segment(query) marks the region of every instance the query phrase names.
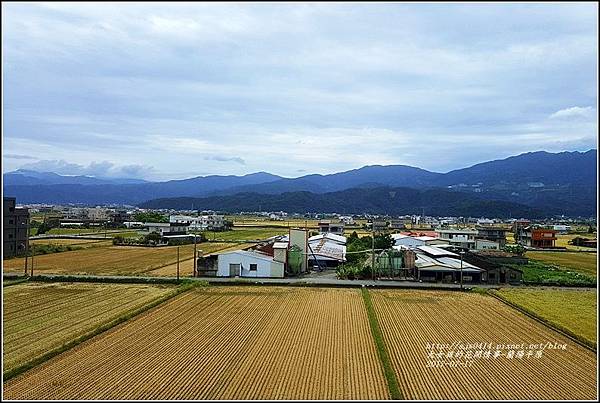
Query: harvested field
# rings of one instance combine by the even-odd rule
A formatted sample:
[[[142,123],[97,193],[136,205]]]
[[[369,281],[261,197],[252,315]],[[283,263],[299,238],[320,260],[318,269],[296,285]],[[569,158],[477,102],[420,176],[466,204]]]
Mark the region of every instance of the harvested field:
[[[491,297],[474,293],[404,290],[371,290],[374,304],[387,348],[403,394],[406,399],[574,399],[594,399],[597,393],[595,353],[579,345]],[[494,353],[500,345],[501,356],[479,357],[470,359],[447,357],[448,351],[460,351],[453,343],[491,343],[491,349]],[[567,344],[566,350],[545,349],[538,359],[535,355],[509,358],[509,351],[538,351],[529,344],[549,343]],[[427,350],[428,343],[450,345],[445,349]],[[473,353],[488,350],[481,346],[474,346],[469,350]],[[443,356],[428,356],[428,352],[441,352]]]
[[[68,342],[129,311],[133,310],[166,293],[171,288],[163,286],[66,283],[33,283],[29,282],[8,287],[3,290],[3,342],[4,373]]]
[[[242,249],[254,245],[250,243],[245,244],[217,243],[204,243],[197,249],[202,251],[203,255],[219,252],[219,253],[234,250]],[[177,263],[166,266],[148,272],[145,274],[152,276],[176,276],[177,272]],[[191,258],[180,262],[180,277],[189,277],[193,276],[193,257]]]
[[[47,239],[40,239],[30,240],[30,245],[66,245],[88,247],[98,247],[111,246],[112,244],[112,239],[104,240],[82,239],[65,239],[49,238]]]
[[[106,275],[128,275],[143,274],[156,269],[177,263],[177,246],[160,247],[113,246],[103,248],[89,248],[80,250],[36,256],[34,260],[34,274],[83,274]],[[3,271],[9,273],[22,272],[24,265],[24,258],[16,258],[3,261]],[[181,245],[180,250],[180,260],[192,259],[194,245]],[[197,245],[199,249],[210,249],[214,243],[202,243]]]
[[[597,317],[597,289],[543,288],[502,288],[497,293],[501,296],[521,307],[536,314],[562,329],[565,329],[595,345],[597,338],[597,331],[596,327]]]
[[[203,290],[193,290],[179,296],[9,381],[4,384],[4,398],[11,399],[382,399],[389,398],[386,383],[371,334],[359,289],[332,289],[280,287],[214,287]]]

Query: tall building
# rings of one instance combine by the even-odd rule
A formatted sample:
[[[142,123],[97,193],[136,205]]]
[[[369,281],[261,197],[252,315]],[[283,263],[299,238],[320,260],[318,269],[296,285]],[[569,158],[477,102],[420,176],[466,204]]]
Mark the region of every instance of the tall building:
[[[28,229],[30,217],[29,212],[27,208],[16,208],[16,198],[12,197],[3,197],[3,253],[4,258],[24,255],[28,248]]]

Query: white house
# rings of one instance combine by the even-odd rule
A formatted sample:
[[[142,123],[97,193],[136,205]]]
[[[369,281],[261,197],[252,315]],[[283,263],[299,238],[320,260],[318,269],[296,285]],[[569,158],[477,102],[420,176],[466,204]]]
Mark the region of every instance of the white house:
[[[139,228],[143,227],[144,223],[143,222],[133,221],[127,221],[123,223],[127,228]]]
[[[144,223],[144,227],[148,228],[149,233],[156,232],[162,236],[167,235],[175,235],[186,234],[188,226],[187,224],[171,223]]]
[[[203,231],[208,230],[220,230],[224,228],[224,216],[211,214],[209,215],[194,216],[178,215],[171,215],[169,218],[170,223],[183,224],[188,224],[190,230],[199,230]]]
[[[475,249],[478,250],[500,250],[500,244],[497,242],[489,240],[483,239],[476,239],[475,244]]]
[[[339,218],[341,223],[345,224],[346,225],[354,225],[355,223],[355,221],[353,217],[351,216],[340,216]]]
[[[238,250],[219,254],[218,257],[218,262],[217,277],[252,277],[275,278],[284,278],[284,263],[275,261],[273,257],[254,252]]]

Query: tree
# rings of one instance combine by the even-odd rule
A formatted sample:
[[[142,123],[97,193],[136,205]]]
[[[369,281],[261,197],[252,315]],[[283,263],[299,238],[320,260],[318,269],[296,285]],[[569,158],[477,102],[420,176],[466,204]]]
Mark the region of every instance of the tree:
[[[385,235],[381,235],[375,236],[375,249],[385,249],[383,250],[391,249],[395,242],[391,235],[389,234],[383,234]]]
[[[150,222],[165,223],[169,221],[168,217],[158,212],[152,211],[148,212],[141,212],[135,213],[133,217],[135,221],[144,222]]]
[[[505,245],[504,250],[505,251],[509,253],[518,254],[516,255],[522,256],[525,252],[525,248],[521,245],[517,244],[515,245]]]
[[[153,242],[154,243],[158,243],[161,239],[161,235],[156,232],[152,232],[145,236],[146,239],[145,240],[149,243]]]

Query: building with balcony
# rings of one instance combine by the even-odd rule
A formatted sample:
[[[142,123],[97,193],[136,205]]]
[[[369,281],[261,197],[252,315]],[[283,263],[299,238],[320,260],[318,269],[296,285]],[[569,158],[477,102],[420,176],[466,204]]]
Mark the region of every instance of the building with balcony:
[[[446,228],[442,229],[441,228],[436,230],[437,235],[439,239],[445,241],[450,244],[457,247],[465,249],[475,249],[476,244],[475,241],[478,231],[474,229],[450,229]]]
[[[6,258],[25,255],[28,249],[28,244],[29,236],[28,231],[30,220],[30,216],[28,208],[16,207],[16,198],[12,197],[3,197],[3,257]]]

